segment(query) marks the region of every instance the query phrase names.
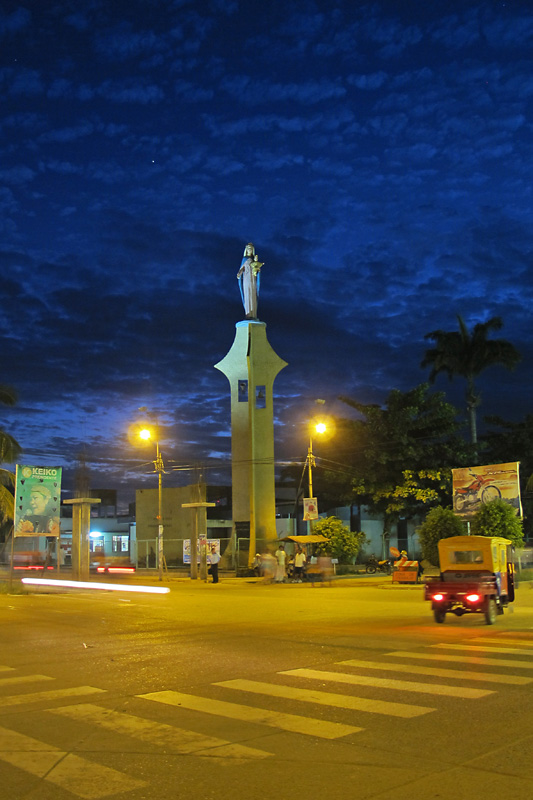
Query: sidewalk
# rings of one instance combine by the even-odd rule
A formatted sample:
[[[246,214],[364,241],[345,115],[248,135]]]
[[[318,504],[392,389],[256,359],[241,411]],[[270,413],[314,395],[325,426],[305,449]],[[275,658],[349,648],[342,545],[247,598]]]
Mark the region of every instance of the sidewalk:
[[[161,584],[157,569],[142,569],[130,574],[90,574],[88,580],[95,583],[132,584],[155,586],[160,585],[172,587],[178,585],[204,586],[212,584],[211,579],[205,581],[199,577],[194,581],[185,570],[170,570],[164,573]],[[386,589],[414,589],[421,590],[424,585],[423,580],[415,584],[404,584],[392,583],[392,576],[385,574],[368,574],[361,572],[342,575],[334,575],[331,580],[331,584],[356,587],[374,586]],[[281,584],[265,583],[262,578],[251,576],[237,577],[233,571],[223,571],[219,573],[219,584],[235,586],[248,586],[252,584],[259,586],[281,586],[297,588],[313,586],[312,581],[306,580],[299,584],[288,582]],[[41,578],[45,577],[51,580],[73,580],[71,570],[63,568],[58,575],[55,569],[44,574],[40,571],[33,570],[23,571],[16,570],[13,574],[13,585],[18,585],[24,577]],[[8,566],[0,565],[0,584],[10,581],[10,571]],[[317,580],[314,582],[318,587],[322,582]]]

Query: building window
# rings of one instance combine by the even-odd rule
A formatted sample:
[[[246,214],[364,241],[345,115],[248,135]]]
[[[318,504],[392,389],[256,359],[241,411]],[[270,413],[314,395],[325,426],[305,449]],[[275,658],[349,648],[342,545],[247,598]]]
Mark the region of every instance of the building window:
[[[117,535],[113,535],[112,540],[112,549],[113,553],[123,553],[128,552],[129,548],[129,537],[125,535],[126,536]]]

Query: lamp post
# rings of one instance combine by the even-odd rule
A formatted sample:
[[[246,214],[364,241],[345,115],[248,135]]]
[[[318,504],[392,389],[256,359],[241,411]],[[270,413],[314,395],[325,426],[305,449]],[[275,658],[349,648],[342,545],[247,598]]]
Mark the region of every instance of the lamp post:
[[[306,461],[306,465],[308,469],[308,480],[309,492],[308,496],[311,501],[313,500],[312,468],[316,466],[316,461],[313,452],[313,446],[312,433],[313,427],[317,434],[324,434],[328,428],[324,422],[318,422],[312,427],[309,442],[309,446]],[[317,507],[312,511],[308,510],[307,515],[307,521],[308,535],[312,534],[312,521],[318,517]]]
[[[158,512],[157,516],[158,524],[158,566],[159,580],[163,581],[163,564],[164,560],[163,539],[162,493],[162,475],[164,471],[164,464],[158,441],[156,441],[156,459],[153,461],[155,470],[158,474]],[[139,433],[140,438],[146,441],[150,440],[152,437],[151,431],[147,428],[143,428]]]

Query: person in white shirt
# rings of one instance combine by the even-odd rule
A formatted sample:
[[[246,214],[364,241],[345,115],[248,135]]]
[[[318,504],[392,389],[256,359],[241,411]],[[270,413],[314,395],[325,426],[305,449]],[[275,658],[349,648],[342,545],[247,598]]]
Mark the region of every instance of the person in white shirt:
[[[305,554],[299,546],[295,555],[294,564],[294,574],[295,582],[302,582],[303,574],[303,570],[306,562],[306,558]]]
[[[275,582],[279,582],[281,583],[285,582],[286,574],[286,553],[284,549],[284,546],[280,544],[275,554],[277,562],[276,572],[275,577]]]
[[[212,583],[217,584],[219,581],[218,570],[220,559],[220,554],[218,553],[215,545],[212,545],[211,552],[209,557],[210,565],[210,573],[212,576]]]

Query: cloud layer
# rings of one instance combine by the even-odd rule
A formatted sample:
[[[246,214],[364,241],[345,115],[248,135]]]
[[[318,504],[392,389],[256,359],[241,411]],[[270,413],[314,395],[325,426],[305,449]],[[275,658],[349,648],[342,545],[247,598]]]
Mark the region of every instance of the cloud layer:
[[[253,15],[239,2],[61,0],[54,3],[30,2],[0,13],[0,87],[5,105],[0,127],[1,382],[17,387],[20,405],[2,413],[2,425],[18,438],[30,459],[70,464],[82,450],[104,484],[131,488],[130,461],[143,457],[127,442],[126,431],[139,406],[148,406],[164,421],[168,456],[178,464],[213,463],[212,456],[229,457],[227,380],[212,367],[231,347],[234,325],[243,315],[235,277],[245,242],[252,240],[264,264],[259,313],[275,351],[290,364],[276,380],[277,447],[287,457],[305,454],[304,425],[315,397],[325,397],[333,410],[339,394],[382,403],[391,388],[409,389],[427,376],[419,369],[428,330],[455,328],[457,312],[471,325],[498,314],[505,320],[504,332],[524,358],[515,374],[494,370],[483,377],[484,411],[518,419],[531,409],[533,350],[531,316],[532,121],[531,117],[533,12],[525,4],[501,3],[329,3],[324,0],[254,4]],[[452,384],[452,399],[461,403],[461,387]]]

